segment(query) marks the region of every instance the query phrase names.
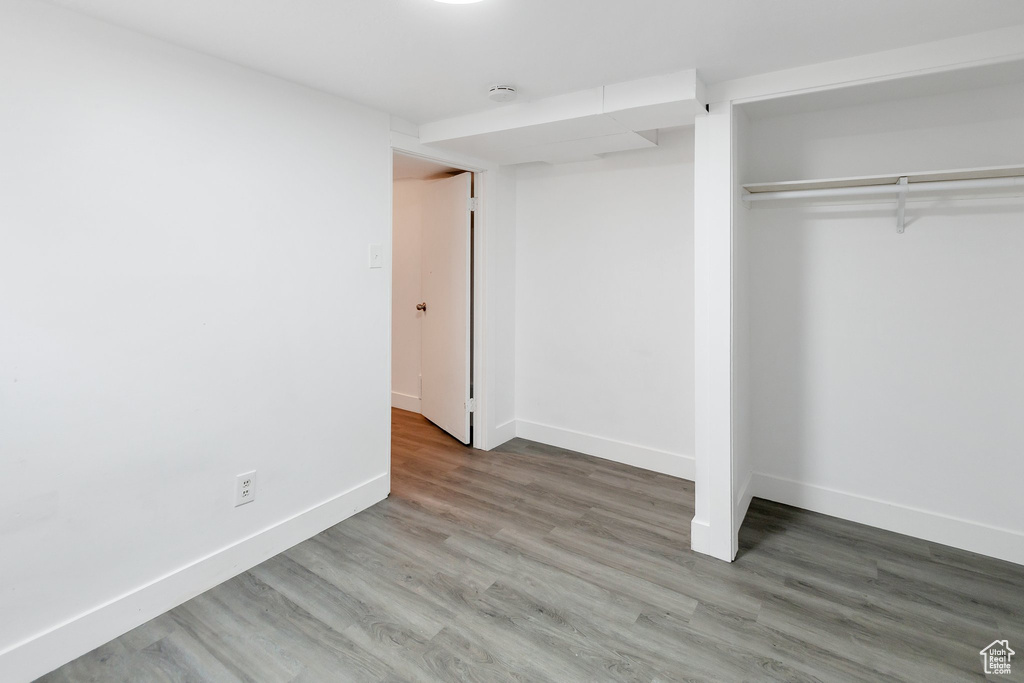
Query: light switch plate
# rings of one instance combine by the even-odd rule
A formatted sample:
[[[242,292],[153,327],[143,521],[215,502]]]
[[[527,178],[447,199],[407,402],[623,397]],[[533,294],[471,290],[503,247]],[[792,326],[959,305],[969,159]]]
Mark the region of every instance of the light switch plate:
[[[383,245],[377,244],[371,244],[369,251],[369,267],[373,269],[383,268]]]

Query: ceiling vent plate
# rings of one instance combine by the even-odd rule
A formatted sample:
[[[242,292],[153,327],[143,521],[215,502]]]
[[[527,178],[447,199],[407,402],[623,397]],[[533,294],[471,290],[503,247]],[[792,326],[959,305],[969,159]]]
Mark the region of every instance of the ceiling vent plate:
[[[489,90],[489,97],[493,102],[503,103],[511,101],[515,99],[517,95],[517,91],[515,87],[507,85],[496,85]]]

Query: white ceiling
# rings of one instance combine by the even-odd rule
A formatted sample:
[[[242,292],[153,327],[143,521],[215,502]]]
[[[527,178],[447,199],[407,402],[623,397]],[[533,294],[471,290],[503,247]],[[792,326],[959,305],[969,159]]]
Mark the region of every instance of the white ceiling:
[[[1024,23],[1024,3],[1020,0],[555,0],[487,0],[478,4],[456,5],[417,0],[49,0],[58,4],[221,58],[346,97],[418,123],[489,108],[486,90],[497,82],[517,85],[523,98],[532,99],[696,67],[706,83],[806,64],[841,58]]]

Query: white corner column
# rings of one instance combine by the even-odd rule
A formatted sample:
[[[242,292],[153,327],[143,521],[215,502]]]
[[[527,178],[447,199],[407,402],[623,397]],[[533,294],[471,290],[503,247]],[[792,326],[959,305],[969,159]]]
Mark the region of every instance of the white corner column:
[[[734,151],[733,146],[733,114],[731,102],[711,104],[707,116],[698,116],[695,122],[695,379],[696,390],[695,411],[696,500],[691,532],[691,546],[694,551],[732,562],[737,553],[737,535],[734,528],[732,441],[732,348],[733,252],[732,229]]]

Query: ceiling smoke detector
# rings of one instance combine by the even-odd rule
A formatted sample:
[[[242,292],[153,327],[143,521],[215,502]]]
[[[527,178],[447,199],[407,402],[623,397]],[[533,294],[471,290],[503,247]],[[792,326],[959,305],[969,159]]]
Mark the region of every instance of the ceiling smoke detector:
[[[507,85],[498,85],[491,88],[489,92],[489,98],[495,102],[502,103],[511,101],[515,99],[517,95],[517,91],[515,87]]]

